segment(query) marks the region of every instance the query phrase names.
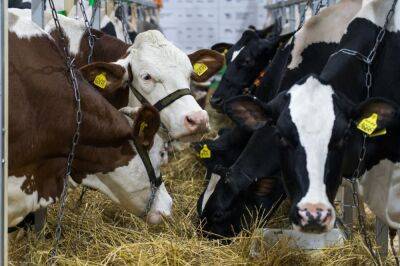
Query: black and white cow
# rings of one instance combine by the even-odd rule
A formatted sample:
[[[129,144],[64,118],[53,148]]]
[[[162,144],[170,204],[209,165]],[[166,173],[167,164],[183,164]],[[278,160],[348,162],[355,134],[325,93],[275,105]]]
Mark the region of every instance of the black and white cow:
[[[393,19],[389,23],[385,38],[379,49],[372,67],[373,85],[368,100],[365,84],[365,65],[355,57],[339,52],[333,55],[319,76],[311,75],[306,77],[286,91],[282,92],[269,103],[263,103],[252,97],[241,96],[227,102],[226,111],[237,123],[249,129],[255,130],[267,124],[274,125],[281,156],[280,161],[284,184],[292,204],[289,216],[295,229],[302,231],[319,233],[332,230],[335,220],[335,212],[333,206],[333,201],[343,176],[351,177],[357,166],[360,153],[363,145],[364,135],[358,128],[359,123],[369,118],[375,126],[373,133],[384,132],[380,135],[366,138],[366,155],[360,167],[362,175],[379,165],[381,161],[389,161],[393,164],[400,164],[400,141],[398,137],[400,130],[400,95],[398,91],[400,84],[399,70],[400,50],[400,5],[396,5]],[[350,24],[340,43],[341,48],[352,49],[364,54],[368,55],[374,45],[379,31],[383,25],[393,1],[383,1],[371,0],[364,3],[363,7]],[[400,182],[398,176],[394,175],[376,176],[372,179],[379,178],[382,182],[390,184],[388,198],[383,210],[372,210],[384,215],[383,219],[390,225],[399,227],[400,218],[399,203]]]
[[[310,73],[320,73],[324,65],[323,60],[327,61],[329,57],[335,50],[348,25],[361,6],[361,0],[356,1],[342,1],[338,4],[325,9],[305,23],[304,27],[295,35],[294,48],[287,46],[278,50],[277,54],[267,70],[267,75],[262,79],[261,84],[255,92],[258,97],[267,103],[280,89],[280,86],[288,86],[289,82],[293,84],[296,76],[300,78]],[[228,178],[229,182],[214,188],[213,195],[209,197],[204,209],[208,212],[199,212],[200,217],[206,220],[209,227],[218,228],[217,232],[223,232],[233,223],[238,223],[232,219],[215,219],[214,213],[224,216],[236,208],[233,202],[240,191],[245,191],[257,179],[280,175],[279,156],[280,152],[279,147],[274,142],[275,138],[274,129],[267,126],[252,135],[247,145],[235,162],[230,167],[222,179]],[[236,146],[225,143],[226,149],[229,153],[231,149],[236,150]],[[280,190],[278,183],[272,190]],[[309,40],[309,45],[303,45],[304,40]],[[335,31],[331,30],[332,25],[336,25]],[[337,36],[332,36],[331,32],[336,32]],[[291,67],[284,70],[288,63]],[[317,50],[317,43],[321,49]],[[269,143],[262,146],[261,143]]]

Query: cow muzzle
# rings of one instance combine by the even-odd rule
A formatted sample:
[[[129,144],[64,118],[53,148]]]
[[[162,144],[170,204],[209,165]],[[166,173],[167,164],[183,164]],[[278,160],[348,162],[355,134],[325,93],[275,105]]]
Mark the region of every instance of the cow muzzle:
[[[308,203],[300,205],[297,212],[299,220],[297,227],[295,224],[294,226],[297,230],[308,233],[322,233],[330,231],[333,227],[335,219],[335,213],[332,207],[324,204],[315,204]]]
[[[209,122],[209,118],[207,113],[204,109],[199,111],[195,111],[190,113],[184,117],[184,126],[190,135],[196,134],[205,133],[210,130]]]

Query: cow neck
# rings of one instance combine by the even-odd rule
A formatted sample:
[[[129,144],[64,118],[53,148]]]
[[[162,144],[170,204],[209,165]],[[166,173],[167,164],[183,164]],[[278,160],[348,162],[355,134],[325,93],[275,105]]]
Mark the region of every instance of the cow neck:
[[[353,56],[341,53],[335,53],[330,58],[320,76],[321,81],[332,86],[334,90],[343,93],[347,97],[354,102],[360,102],[366,99],[367,93],[365,83],[366,64]],[[370,93],[370,97],[382,97],[390,99],[400,104],[400,94],[392,93],[398,90],[400,84],[397,77],[400,72],[400,67],[398,63],[400,59],[399,47],[400,37],[399,33],[387,31],[383,42],[379,48],[374,62],[371,67],[373,79],[372,87]],[[341,42],[340,47],[354,50],[366,55],[370,52],[375,42],[379,27],[369,20],[362,18],[356,18],[351,23]]]

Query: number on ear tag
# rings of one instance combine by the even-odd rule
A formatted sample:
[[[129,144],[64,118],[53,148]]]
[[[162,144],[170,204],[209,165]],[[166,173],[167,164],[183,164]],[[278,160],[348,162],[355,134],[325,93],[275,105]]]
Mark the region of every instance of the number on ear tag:
[[[377,123],[378,115],[375,113],[374,112],[371,116],[360,121],[358,125],[357,126],[358,129],[367,134],[370,136],[375,130],[378,127]]]
[[[194,67],[194,71],[198,76],[202,76],[208,69],[207,65],[206,65],[203,63],[195,63],[193,69]]]
[[[200,155],[200,158],[204,159],[211,158],[211,151],[209,149],[207,145],[204,145],[200,152],[199,157]]]
[[[144,129],[149,125],[145,122],[141,122],[139,131],[139,135],[143,135]]]
[[[102,89],[105,89],[107,85],[107,80],[106,75],[104,72],[99,74],[95,77],[93,84]]]

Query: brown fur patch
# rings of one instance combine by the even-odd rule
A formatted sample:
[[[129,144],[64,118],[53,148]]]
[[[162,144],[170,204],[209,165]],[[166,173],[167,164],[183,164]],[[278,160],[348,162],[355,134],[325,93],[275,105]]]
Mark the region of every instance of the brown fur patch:
[[[136,118],[134,122],[134,137],[138,142],[140,144],[144,146],[149,150],[153,144],[155,134],[156,134],[160,126],[160,116],[158,111],[152,106],[148,105],[144,105],[137,111]]]
[[[214,75],[223,67],[225,59],[224,56],[219,53],[215,51],[206,49],[202,49],[202,50],[197,51],[189,55],[188,55],[190,60],[192,64],[193,65],[197,63],[202,63],[206,65],[208,69],[207,70],[207,71],[200,76],[195,73],[192,73],[192,79],[197,82],[204,82],[211,78]]]

